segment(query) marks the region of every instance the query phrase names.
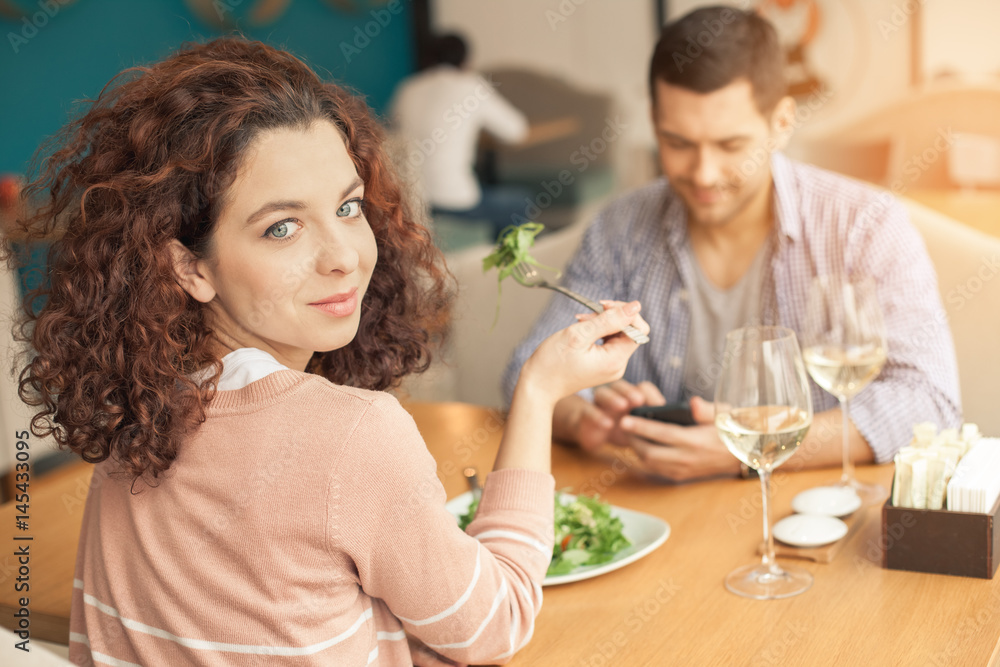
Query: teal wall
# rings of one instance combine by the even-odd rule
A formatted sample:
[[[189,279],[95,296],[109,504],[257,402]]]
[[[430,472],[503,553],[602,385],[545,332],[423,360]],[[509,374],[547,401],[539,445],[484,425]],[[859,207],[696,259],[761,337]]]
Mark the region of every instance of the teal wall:
[[[72,115],[75,101],[96,97],[105,84],[122,69],[163,59],[185,41],[210,39],[223,33],[199,19],[183,0],[76,0],[63,5],[64,0],[0,0],[0,172],[23,173],[31,156],[44,138],[56,132]],[[264,27],[249,26],[245,18],[255,0],[215,0],[215,6],[229,11],[243,35],[289,50],[307,62],[325,79],[337,81],[364,95],[375,110],[382,113],[397,82],[413,70],[412,16],[408,0],[342,0],[340,4],[355,7],[353,11],[334,10],[328,0],[291,0],[286,12],[273,23]],[[3,15],[4,8],[16,8],[34,18],[33,26]]]

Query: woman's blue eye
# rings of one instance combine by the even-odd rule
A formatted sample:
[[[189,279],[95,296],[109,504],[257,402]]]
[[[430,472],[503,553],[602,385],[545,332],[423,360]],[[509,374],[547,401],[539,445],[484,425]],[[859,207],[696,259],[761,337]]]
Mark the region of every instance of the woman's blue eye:
[[[286,239],[294,235],[300,225],[291,219],[282,221],[271,226],[266,230],[264,236],[277,239]]]
[[[361,208],[362,200],[358,199],[353,199],[344,203],[337,211],[338,216],[345,217],[357,217],[361,212]]]

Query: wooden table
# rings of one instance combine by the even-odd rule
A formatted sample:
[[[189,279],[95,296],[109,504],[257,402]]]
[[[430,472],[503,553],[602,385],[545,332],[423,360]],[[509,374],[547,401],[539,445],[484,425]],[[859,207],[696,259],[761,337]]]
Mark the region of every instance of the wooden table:
[[[724,590],[723,579],[731,569],[753,561],[761,537],[760,488],[756,481],[719,480],[674,486],[657,485],[631,475],[628,457],[604,463],[557,446],[552,454],[557,487],[600,494],[611,503],[659,516],[671,524],[671,536],[658,550],[621,570],[576,583],[548,588],[532,641],[509,663],[516,666],[685,665],[987,665],[1000,664],[1000,577],[987,580],[883,570],[880,566],[880,518],[876,507],[831,563],[796,562],[814,574],[815,585],[802,595],[779,601],[746,600]],[[34,485],[31,497],[32,571],[32,637],[66,642],[73,564],[90,467],[80,463]],[[470,465],[489,471],[502,431],[503,415],[473,405],[416,403],[408,406],[439,465],[439,475],[450,498],[466,490],[462,469]],[[775,476],[774,517],[786,515],[795,492],[836,479],[836,470],[781,474]],[[14,557],[0,556],[0,623],[12,627]],[[13,552],[14,509],[0,507],[0,531],[5,555]],[[888,483],[892,472],[888,466],[858,467],[862,481]]]
[[[866,520],[830,564],[794,561],[816,577],[811,590],[786,600],[760,601],[741,598],[725,590],[722,579],[734,568],[754,561],[762,533],[759,482],[727,479],[672,486],[654,485],[627,472],[628,458],[616,464],[598,461],[558,446],[552,456],[557,488],[600,493],[607,502],[661,517],[671,525],[671,536],[661,548],[627,567],[593,579],[545,589],[545,599],[532,641],[508,664],[518,666],[575,667],[669,665],[846,665],[887,666],[1000,664],[1000,577],[988,580],[885,570],[880,566],[880,508],[869,508]],[[461,469],[470,464],[488,472],[501,433],[499,415],[470,405],[413,405],[411,410],[439,465],[439,474],[450,497],[467,490]],[[837,480],[838,470],[775,474],[774,519],[790,514],[791,499],[798,491]],[[856,470],[861,481],[889,484],[892,472],[891,466],[862,466]]]
[[[29,509],[28,530],[18,530],[15,524],[18,513],[12,501],[0,506],[0,600],[0,625],[16,631],[14,612],[19,608],[18,599],[23,596],[29,599],[31,638],[67,644],[69,636],[69,617],[76,549],[93,465],[79,462],[60,469],[44,477],[29,479]],[[14,553],[17,548],[28,544],[30,556],[29,592],[16,592],[19,563]],[[31,536],[31,541],[16,541],[15,537]]]

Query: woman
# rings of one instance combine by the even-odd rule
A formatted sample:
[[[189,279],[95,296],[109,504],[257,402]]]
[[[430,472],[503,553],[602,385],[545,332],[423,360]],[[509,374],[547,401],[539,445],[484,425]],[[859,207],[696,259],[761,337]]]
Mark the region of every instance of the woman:
[[[524,368],[494,471],[488,478],[477,518],[463,534],[446,511],[434,464],[408,415],[384,390],[428,363],[430,348],[444,326],[450,294],[436,249],[403,202],[375,124],[360,101],[318,78],[298,59],[259,43],[229,38],[189,47],[149,68],[127,71],[66,131],[29,192],[50,202],[21,227],[28,237],[55,236],[46,305],[26,328],[35,354],[21,376],[22,398],[39,407],[33,426],[97,465],[81,531],[71,620],[70,657],[76,664],[439,664],[437,654],[464,662],[505,661],[530,637],[552,548],[552,478],[549,471],[551,409],[563,395],[620,377],[636,344],[616,333],[629,322],[644,327],[636,303],[616,307],[549,338]],[[410,649],[407,634],[430,647]]]

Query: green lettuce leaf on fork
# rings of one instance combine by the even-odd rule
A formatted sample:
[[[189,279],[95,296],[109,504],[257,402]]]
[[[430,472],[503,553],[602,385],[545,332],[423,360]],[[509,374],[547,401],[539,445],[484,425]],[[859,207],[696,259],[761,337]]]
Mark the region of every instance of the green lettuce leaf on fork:
[[[535,222],[528,222],[519,226],[511,225],[503,229],[498,236],[497,244],[493,252],[483,259],[483,269],[484,273],[495,267],[499,270],[499,282],[510,276],[518,263],[523,262],[537,266],[542,266],[528,254],[530,249],[534,244],[535,238],[544,228],[543,224]]]
[[[483,269],[484,273],[494,268],[498,268],[498,299],[494,322],[495,327],[499,314],[503,280],[512,275],[515,266],[522,262],[543,268],[553,270],[557,269],[540,264],[529,253],[530,248],[534,245],[536,236],[545,228],[543,224],[535,222],[527,222],[520,225],[511,225],[503,229],[498,236],[497,243],[493,251],[483,259]]]

